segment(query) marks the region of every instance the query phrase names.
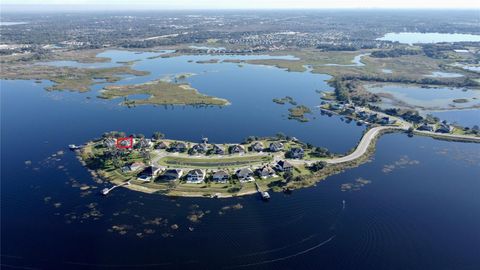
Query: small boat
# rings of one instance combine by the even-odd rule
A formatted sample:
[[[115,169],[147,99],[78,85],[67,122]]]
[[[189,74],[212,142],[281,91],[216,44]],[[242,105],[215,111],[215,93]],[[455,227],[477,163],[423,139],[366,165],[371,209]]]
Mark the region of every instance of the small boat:
[[[110,190],[108,188],[104,188],[102,191],[102,195],[107,195],[108,194]]]
[[[270,196],[268,192],[264,191],[262,191],[261,194],[263,200],[269,200],[270,198]]]
[[[70,150],[76,150],[81,148],[81,146],[78,146],[74,144],[69,144],[68,146]]]

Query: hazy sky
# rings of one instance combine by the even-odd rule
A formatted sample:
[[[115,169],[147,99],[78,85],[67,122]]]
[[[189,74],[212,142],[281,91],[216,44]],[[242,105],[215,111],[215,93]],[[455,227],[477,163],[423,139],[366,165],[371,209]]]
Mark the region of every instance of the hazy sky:
[[[133,9],[269,9],[280,8],[284,9],[293,8],[443,8],[480,9],[480,0],[232,0],[132,0],[45,0],[1,0],[2,6],[22,6],[27,5],[41,7],[60,8],[83,9],[120,9],[124,8]]]

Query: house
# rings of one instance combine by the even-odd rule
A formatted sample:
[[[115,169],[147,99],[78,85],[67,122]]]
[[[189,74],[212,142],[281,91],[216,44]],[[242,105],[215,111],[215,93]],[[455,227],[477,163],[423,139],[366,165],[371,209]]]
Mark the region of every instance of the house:
[[[380,124],[386,125],[391,124],[391,121],[389,117],[382,117],[379,122],[380,122]]]
[[[287,171],[291,171],[293,169],[293,165],[287,161],[283,160],[282,160],[278,162],[275,167],[276,167],[277,170],[286,172]]]
[[[155,149],[166,149],[168,148],[168,144],[167,143],[162,141],[163,142],[159,142],[155,147]]]
[[[270,151],[275,152],[277,152],[283,150],[284,146],[281,142],[273,142],[271,143],[270,143],[269,147]]]
[[[152,166],[152,165],[147,167],[138,175],[137,179],[142,181],[146,181],[146,182],[150,181],[160,174],[161,168],[154,166]]]
[[[264,178],[271,177],[275,176],[275,170],[269,165],[265,165],[257,170],[257,174],[261,177]]]
[[[134,162],[130,164],[130,165],[122,167],[122,171],[125,172],[130,172],[137,171],[145,167],[145,164],[141,162]]]
[[[418,127],[417,130],[426,131],[434,131],[435,126],[433,125],[424,123],[424,124]]]
[[[189,183],[199,183],[203,182],[205,177],[205,173],[203,170],[197,169],[193,169],[188,172],[186,176],[186,182]]]
[[[254,181],[252,180],[254,180],[252,176],[253,176],[253,171],[249,168],[245,168],[238,170],[236,173],[237,178],[242,182]]]
[[[169,169],[164,172],[162,176],[168,180],[175,180],[181,178],[183,174],[183,170],[179,169]]]
[[[230,152],[231,154],[235,154],[236,153],[241,154],[245,153],[245,148],[241,145],[234,145],[230,147]]]
[[[136,149],[142,149],[150,147],[151,143],[152,142],[144,138],[142,138],[140,139],[136,143],[134,147]],[[127,141],[123,141],[121,142],[126,142],[128,146],[128,142]]]
[[[201,153],[206,153],[208,150],[208,148],[207,144],[203,143],[202,143],[194,145],[190,150],[191,155],[192,154]]]
[[[226,183],[229,178],[229,174],[225,171],[223,170],[219,170],[215,172],[212,177],[213,181],[215,181],[219,183]]]
[[[212,149],[214,154],[220,155],[224,155],[225,153],[225,152],[224,148],[220,145],[215,144],[213,147],[213,149]]]
[[[170,147],[170,150],[173,152],[185,152],[187,148],[187,145],[185,143],[181,142],[177,142],[173,143]]]
[[[304,156],[304,150],[303,148],[295,147],[293,148],[291,148],[287,153],[287,157],[289,158],[298,159],[302,159]]]
[[[105,147],[112,148],[116,146],[116,140],[110,137],[103,139],[103,144]]]
[[[337,103],[330,103],[329,109],[330,108],[332,110],[338,110],[343,109],[343,105],[341,105]]]
[[[357,117],[361,119],[366,119],[368,117],[368,113],[364,111],[358,111],[357,113]]]
[[[252,150],[253,150],[257,152],[259,152],[263,151],[264,147],[264,145],[260,142],[256,142],[251,146]]]
[[[344,109],[342,113],[348,115],[350,115],[354,113],[355,112],[354,108],[352,108],[348,107]]]
[[[144,167],[146,165],[142,162],[134,162],[128,166],[130,171],[136,171]]]
[[[437,133],[450,133],[452,132],[454,128],[451,125],[443,123],[434,131]]]
[[[374,123],[378,120],[378,114],[374,113],[375,114],[370,114],[368,117],[368,121]]]

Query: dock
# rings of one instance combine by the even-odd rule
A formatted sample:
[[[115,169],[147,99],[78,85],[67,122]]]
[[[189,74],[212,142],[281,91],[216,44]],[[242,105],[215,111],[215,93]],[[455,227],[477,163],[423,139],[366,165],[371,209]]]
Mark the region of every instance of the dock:
[[[102,191],[102,195],[106,196],[107,195],[114,189],[118,187],[130,185],[130,181],[127,182],[119,185],[115,185],[110,188],[104,188]]]
[[[263,200],[269,200],[270,198],[270,194],[266,191],[262,191],[262,190],[256,181],[255,184],[257,190],[260,194]]]

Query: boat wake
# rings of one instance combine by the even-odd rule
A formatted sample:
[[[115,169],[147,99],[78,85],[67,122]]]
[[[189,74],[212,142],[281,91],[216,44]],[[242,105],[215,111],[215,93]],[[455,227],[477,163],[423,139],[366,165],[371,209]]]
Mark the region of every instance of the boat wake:
[[[302,251],[283,257],[278,258],[269,260],[266,260],[254,263],[245,264],[228,267],[230,269],[234,268],[238,268],[254,266],[261,265],[282,261],[302,255],[314,250],[328,243],[333,240],[336,236],[337,235],[333,235],[333,236],[318,244]]]

